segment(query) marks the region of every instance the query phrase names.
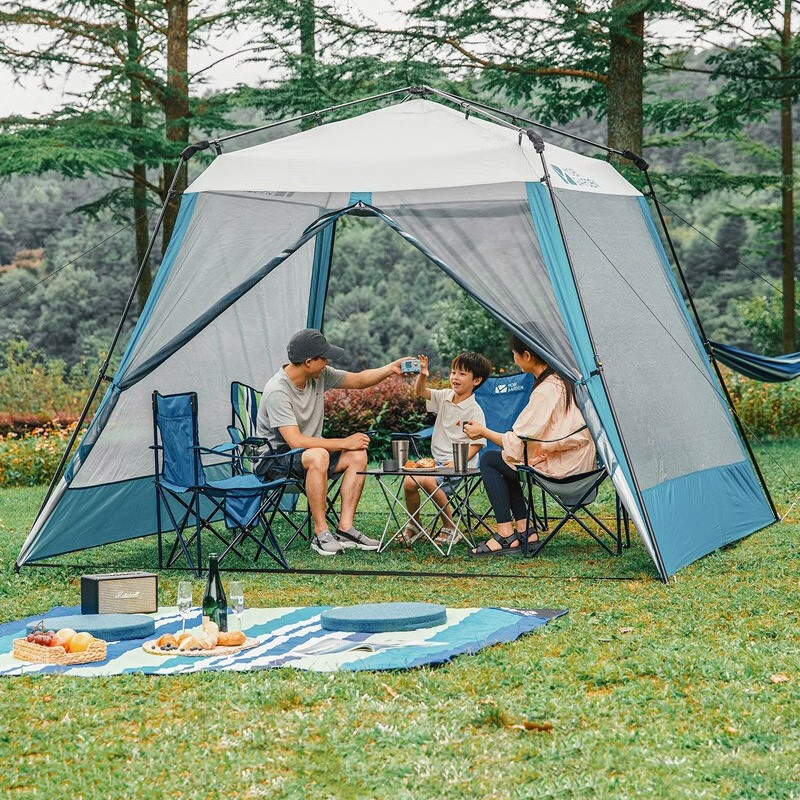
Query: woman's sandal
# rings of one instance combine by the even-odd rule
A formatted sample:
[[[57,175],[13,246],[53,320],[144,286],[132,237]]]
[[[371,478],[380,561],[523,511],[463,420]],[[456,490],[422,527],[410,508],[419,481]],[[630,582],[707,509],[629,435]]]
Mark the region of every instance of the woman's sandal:
[[[519,545],[519,533],[514,533],[508,537],[504,537],[495,532],[491,537],[502,546],[498,549],[492,549],[485,543],[478,544],[476,548],[467,551],[467,556],[474,557],[509,555],[521,553],[522,549]],[[511,546],[516,542],[518,546]]]

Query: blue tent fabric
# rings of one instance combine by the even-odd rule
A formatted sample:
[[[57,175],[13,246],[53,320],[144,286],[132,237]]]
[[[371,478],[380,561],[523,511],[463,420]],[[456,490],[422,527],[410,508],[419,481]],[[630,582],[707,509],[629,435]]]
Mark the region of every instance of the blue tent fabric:
[[[719,361],[735,371],[752,379],[764,382],[784,382],[792,380],[800,376],[800,352],[772,357],[756,354],[728,345],[713,341],[709,342],[713,355]]]

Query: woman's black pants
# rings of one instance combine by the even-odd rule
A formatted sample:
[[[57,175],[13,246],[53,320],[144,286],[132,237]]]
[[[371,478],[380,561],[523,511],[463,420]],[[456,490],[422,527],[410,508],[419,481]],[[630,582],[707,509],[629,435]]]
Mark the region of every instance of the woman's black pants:
[[[520,477],[517,471],[504,462],[501,451],[493,449],[487,451],[481,456],[480,465],[481,476],[497,522],[505,523],[513,521],[527,519],[528,511],[523,492]]]

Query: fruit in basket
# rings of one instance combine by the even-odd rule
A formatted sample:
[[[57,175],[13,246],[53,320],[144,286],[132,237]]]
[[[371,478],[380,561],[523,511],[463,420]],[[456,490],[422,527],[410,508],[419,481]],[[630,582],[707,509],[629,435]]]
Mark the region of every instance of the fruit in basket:
[[[70,643],[72,639],[76,634],[75,630],[67,628],[64,628],[57,631],[55,635],[54,646],[59,644],[64,648],[66,652],[70,652]]]
[[[85,652],[94,638],[89,632],[82,632],[81,633],[77,633],[69,640],[69,652],[74,653]]]

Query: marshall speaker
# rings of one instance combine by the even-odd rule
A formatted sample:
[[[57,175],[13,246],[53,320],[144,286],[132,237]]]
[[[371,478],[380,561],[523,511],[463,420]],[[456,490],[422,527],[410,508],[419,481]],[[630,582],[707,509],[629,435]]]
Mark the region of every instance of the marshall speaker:
[[[145,572],[133,572],[129,573],[120,573],[87,575],[81,576],[81,614],[136,613],[155,613],[158,609],[158,580],[157,575]]]

